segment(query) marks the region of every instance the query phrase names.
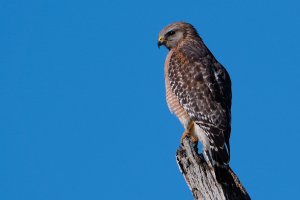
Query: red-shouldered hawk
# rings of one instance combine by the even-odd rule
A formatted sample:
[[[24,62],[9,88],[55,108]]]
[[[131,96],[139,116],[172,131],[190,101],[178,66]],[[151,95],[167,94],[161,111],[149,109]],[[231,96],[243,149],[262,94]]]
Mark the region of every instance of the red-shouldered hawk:
[[[224,67],[219,63],[205,45],[194,27],[190,24],[182,22],[177,22],[167,26],[159,32],[158,46],[165,45],[169,50],[165,63],[165,74],[166,96],[169,108],[179,119],[185,130],[181,140],[189,134],[195,142],[201,140],[203,153],[207,162],[215,169],[215,173],[218,181],[222,181],[222,169],[227,168],[230,158],[230,148],[229,141],[231,129],[231,100],[232,96],[231,89],[231,81],[228,73]]]

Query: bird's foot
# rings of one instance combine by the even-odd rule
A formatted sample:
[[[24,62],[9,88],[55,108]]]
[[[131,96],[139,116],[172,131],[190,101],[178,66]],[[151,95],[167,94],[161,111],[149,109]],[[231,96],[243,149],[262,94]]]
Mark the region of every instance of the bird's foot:
[[[193,143],[197,143],[198,142],[198,138],[192,133],[192,130],[194,126],[195,125],[191,122],[187,130],[185,130],[182,136],[180,141],[181,143],[182,144],[183,144],[183,140],[187,137],[189,136],[191,139]]]

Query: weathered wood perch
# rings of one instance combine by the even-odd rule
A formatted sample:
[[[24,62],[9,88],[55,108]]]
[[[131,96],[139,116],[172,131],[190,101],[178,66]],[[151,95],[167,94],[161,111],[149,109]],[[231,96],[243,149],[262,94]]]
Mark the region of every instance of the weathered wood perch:
[[[176,155],[176,159],[181,172],[183,175],[187,184],[192,192],[195,200],[250,200],[250,197],[245,189],[240,182],[238,178],[229,166],[228,170],[229,173],[232,177],[232,183],[226,185],[222,185],[218,183],[214,175],[213,169],[210,168],[201,153],[199,156],[197,147],[187,136],[183,141],[182,146],[177,150]]]

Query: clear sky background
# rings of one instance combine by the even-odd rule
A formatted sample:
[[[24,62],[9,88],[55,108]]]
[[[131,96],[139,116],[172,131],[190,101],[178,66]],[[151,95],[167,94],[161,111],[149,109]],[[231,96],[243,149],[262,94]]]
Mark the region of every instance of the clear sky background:
[[[231,166],[237,174],[253,199],[295,199],[299,196],[300,180],[299,168],[300,114],[300,2],[295,0],[251,1],[171,1],[57,0],[30,0],[26,1],[6,0],[0,2],[0,200],[78,200],[85,199],[96,200],[117,199],[140,200],[193,199],[175,162],[175,155],[183,129],[177,119],[169,112],[165,100],[163,65],[168,50],[157,48],[158,32],[166,25],[175,21],[187,21],[194,25],[214,55],[229,71],[233,84],[232,130],[231,143],[232,155]]]

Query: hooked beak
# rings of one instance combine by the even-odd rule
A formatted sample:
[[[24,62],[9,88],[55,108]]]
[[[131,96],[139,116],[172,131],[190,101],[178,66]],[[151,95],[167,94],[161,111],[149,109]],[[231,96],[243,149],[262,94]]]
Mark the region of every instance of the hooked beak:
[[[157,44],[159,49],[160,47],[161,46],[165,44],[164,36],[163,38],[163,36],[159,36],[158,43]]]

